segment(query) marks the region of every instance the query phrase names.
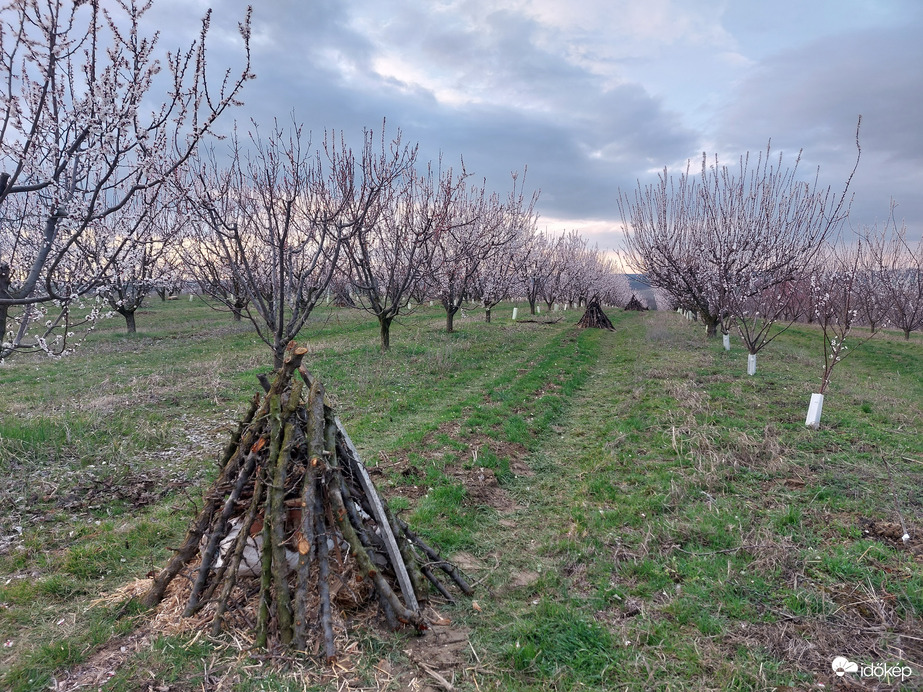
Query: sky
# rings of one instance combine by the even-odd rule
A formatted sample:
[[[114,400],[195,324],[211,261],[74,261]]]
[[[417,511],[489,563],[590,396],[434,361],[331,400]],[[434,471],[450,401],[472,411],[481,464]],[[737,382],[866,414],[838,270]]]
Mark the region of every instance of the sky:
[[[254,80],[248,83],[233,117],[243,122],[299,121],[320,141],[325,130],[340,130],[359,143],[363,129],[402,134],[404,142],[419,143],[422,158],[460,165],[500,193],[510,188],[512,172],[526,169],[526,189],[539,191],[539,230],[576,230],[603,249],[618,249],[623,233],[617,198],[655,180],[666,167],[672,175],[699,165],[703,152],[732,167],[748,151],[754,155],[768,147],[790,167],[800,152],[799,175],[840,192],[856,162],[856,124],[861,114],[861,160],[850,187],[852,202],[849,225],[857,229],[886,222],[893,199],[895,218],[917,239],[923,230],[923,2],[916,0],[294,0],[262,0],[254,4],[252,49]],[[246,2],[235,0],[158,0],[147,17],[165,49],[191,40],[206,9],[215,6],[210,37],[209,70],[240,64],[241,44],[235,25],[244,17]]]

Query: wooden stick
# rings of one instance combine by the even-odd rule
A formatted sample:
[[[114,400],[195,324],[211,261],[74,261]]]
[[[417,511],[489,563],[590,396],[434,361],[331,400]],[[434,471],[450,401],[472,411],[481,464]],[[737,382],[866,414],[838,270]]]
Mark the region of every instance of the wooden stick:
[[[324,423],[323,404],[324,391],[320,382],[306,377],[304,368],[299,368],[302,379],[309,387],[307,403],[304,409],[306,433],[308,448],[308,457],[300,494],[301,520],[296,536],[296,546],[299,556],[296,571],[296,588],[294,610],[294,643],[296,650],[305,650],[307,646],[307,596],[310,580],[310,567],[317,554],[317,540],[315,530],[315,507],[318,496],[317,483],[325,468],[324,455]]]
[[[344,538],[350,545],[353,554],[363,574],[372,580],[377,590],[387,599],[399,621],[412,624],[421,630],[426,629],[428,625],[421,615],[418,610],[410,610],[403,604],[387,582],[374,565],[368,553],[358,537],[355,530],[349,521],[338,482],[330,479],[327,484],[327,494],[334,511],[334,517]],[[328,449],[328,474],[338,473],[338,467],[336,458],[335,449]]]
[[[201,511],[188,531],[184,542],[168,564],[155,578],[151,587],[141,600],[144,606],[151,607],[157,604],[163,599],[167,586],[180,571],[197,553],[201,539],[211,524],[220,501],[218,489],[227,483],[230,478],[237,474],[240,461],[253,444],[256,426],[252,422],[261,418],[268,404],[264,401],[263,406],[251,416],[248,411],[250,422],[220,474],[207,497]]]
[[[376,589],[375,593],[377,597],[388,628],[393,631],[398,629],[399,623],[388,599]]]
[[[322,506],[322,499],[318,497],[314,513],[316,525],[315,531],[317,539],[318,575],[318,589],[320,600],[320,610],[321,620],[324,636],[326,662],[331,663],[336,660],[337,655],[332,627],[332,619],[329,586],[328,533]]]
[[[333,419],[338,431],[351,455],[353,455],[357,463],[352,465],[352,469],[357,475],[372,506],[373,515],[378,523],[381,535],[384,540],[390,561],[397,577],[401,592],[410,610],[418,611],[419,607],[411,580],[381,500],[366,470],[359,460],[359,454],[338,418],[334,415]]]
[[[256,465],[256,454],[247,454],[247,460],[239,474],[233,489],[229,495],[211,533],[206,549],[203,553],[196,580],[192,588],[183,617],[188,617],[197,612],[208,598],[200,600],[200,596],[218,555],[220,543],[226,536],[228,532],[228,524],[237,502]],[[217,576],[213,583],[217,583],[221,577]]]
[[[408,525],[401,520],[398,520],[402,529],[409,539],[423,551],[433,562],[435,566],[441,569],[452,578],[452,579],[466,595],[473,595],[473,590],[461,576],[456,567],[449,562],[445,561],[439,554],[425,543],[414,533],[410,530]]]
[[[384,545],[379,536],[369,533],[357,511],[355,502],[352,498],[352,494],[345,479],[341,468],[341,472],[338,476],[340,480],[340,489],[344,500],[344,504],[350,522],[355,529],[360,540],[368,552],[374,551],[385,556]]]
[[[456,601],[441,582],[437,579],[428,566],[422,565],[420,569],[422,573],[436,588],[445,599],[454,604]]]
[[[269,539],[272,558],[271,563],[272,578],[275,584],[275,608],[280,641],[284,644],[290,644],[293,637],[292,622],[291,599],[287,576],[288,568],[285,552],[285,525],[286,512],[283,501],[285,492],[286,468],[290,455],[290,445],[294,426],[289,422],[283,422],[278,398],[274,398],[271,407],[272,441],[270,451],[269,466],[275,465],[272,485],[269,489],[267,510],[264,520],[269,527]]]
[[[250,531],[257,515],[263,490],[262,467],[256,471],[253,494],[248,512],[237,537],[231,559],[225,563],[229,565],[221,594],[218,600],[217,609],[213,620],[211,633],[214,638],[220,633],[222,626],[222,618],[228,606],[228,600],[236,582],[239,568],[249,537]],[[216,583],[221,580],[216,577]]]
[[[307,646],[307,595],[309,590],[311,567],[316,551],[316,542],[314,516],[317,477],[313,466],[309,463],[305,469],[301,497],[301,518],[299,530],[296,536],[296,548],[299,555],[296,570],[296,589],[294,599],[294,636],[293,643],[296,650],[305,651]]]
[[[400,529],[396,519],[386,501],[382,498],[383,508],[389,524],[396,538],[400,552],[409,574],[413,588],[419,599],[425,600],[424,593],[425,595],[423,576],[419,568],[417,555],[415,554],[414,549]]]
[[[261,535],[262,541],[261,564],[261,574],[259,594],[259,601],[255,631],[254,647],[263,649],[267,647],[272,585],[272,559],[270,523],[265,513]],[[272,489],[272,483],[267,483],[267,501]]]

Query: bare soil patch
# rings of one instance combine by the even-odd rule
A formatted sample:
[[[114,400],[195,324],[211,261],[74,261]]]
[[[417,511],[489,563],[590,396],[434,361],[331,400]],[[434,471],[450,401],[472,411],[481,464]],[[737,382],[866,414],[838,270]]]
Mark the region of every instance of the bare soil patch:
[[[876,539],[894,548],[911,552],[917,560],[923,561],[923,539],[918,535],[910,534],[908,541],[904,542],[904,528],[900,523],[873,520],[860,516],[859,526],[863,534]]]
[[[455,469],[451,471],[452,475],[462,483],[467,490],[465,504],[489,506],[501,513],[509,513],[516,509],[516,502],[505,489],[501,488],[492,469],[484,468],[474,469]]]
[[[502,513],[508,513],[516,509],[516,502],[499,483],[495,470],[479,464],[479,453],[485,449],[498,458],[507,460],[510,472],[517,476],[532,477],[535,473],[527,463],[528,451],[523,445],[500,440],[481,434],[464,434],[458,421],[446,421],[425,435],[419,447],[415,451],[424,461],[444,464],[443,472],[463,485],[467,492],[466,504],[489,506]],[[425,469],[413,463],[410,450],[401,450],[391,455],[380,454],[378,466],[369,468],[369,473],[378,478],[389,477],[388,492],[406,498],[413,504],[428,492]],[[466,447],[469,453],[460,455],[461,459],[445,462],[451,450]]]

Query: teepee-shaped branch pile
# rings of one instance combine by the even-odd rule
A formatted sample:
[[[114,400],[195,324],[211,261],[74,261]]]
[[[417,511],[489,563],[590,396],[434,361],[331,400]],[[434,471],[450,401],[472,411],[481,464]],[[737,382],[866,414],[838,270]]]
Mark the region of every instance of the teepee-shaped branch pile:
[[[288,346],[284,362],[263,397],[256,396],[225,451],[219,477],[206,496],[204,506],[189,529],[185,540],[165,569],[158,574],[143,601],[151,607],[162,600],[175,577],[185,574],[190,585],[183,616],[191,616],[207,608],[212,612],[212,634],[217,636],[231,610],[251,608],[255,646],[266,647],[270,640],[306,652],[310,640],[322,635],[327,661],[335,659],[332,590],[348,589],[357,600],[375,600],[391,629],[406,624],[423,631],[427,626],[419,604],[426,599],[427,580],[449,601],[453,597],[432,571],[441,568],[466,595],[472,591],[461,575],[391,512],[385,500],[378,494],[352,442],[325,399],[323,385],[300,365],[307,349]]]
[[[614,330],[612,323],[602,310],[600,302],[598,298],[593,298],[588,304],[585,312],[577,324],[578,327],[587,328],[598,328],[610,330]]]
[[[643,305],[634,293],[632,295],[630,301],[626,305],[624,309],[626,311],[646,311],[649,309]]]

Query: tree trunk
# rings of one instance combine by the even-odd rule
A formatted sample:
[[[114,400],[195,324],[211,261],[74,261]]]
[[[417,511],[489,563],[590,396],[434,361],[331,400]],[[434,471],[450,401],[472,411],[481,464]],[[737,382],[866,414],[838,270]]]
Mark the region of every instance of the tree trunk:
[[[903,331],[905,341],[910,339],[911,329],[904,329]]]
[[[707,315],[703,315],[702,318],[706,325],[706,331],[707,337],[712,338],[717,338],[719,320],[716,318]]]
[[[237,298],[231,307],[233,319],[236,322],[240,322],[242,318],[242,313],[248,302],[238,299]]]
[[[451,307],[447,309],[446,322],[446,328],[448,333],[452,333],[454,330],[454,316],[458,308],[451,308]]]
[[[490,323],[491,321],[491,308],[486,308],[485,313],[485,322]]]
[[[381,351],[386,353],[390,348],[390,326],[393,318],[387,318],[379,315]]]
[[[9,290],[11,285],[10,278],[10,267],[5,263],[0,263],[0,299],[10,299],[11,297]],[[9,305],[4,304],[0,304],[0,343],[6,340],[6,336]]]
[[[126,321],[127,333],[132,334],[136,334],[135,310],[131,311],[118,311],[122,314]]]
[[[532,315],[536,315],[536,301],[532,299],[529,299],[530,310],[530,314]]]

